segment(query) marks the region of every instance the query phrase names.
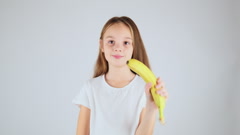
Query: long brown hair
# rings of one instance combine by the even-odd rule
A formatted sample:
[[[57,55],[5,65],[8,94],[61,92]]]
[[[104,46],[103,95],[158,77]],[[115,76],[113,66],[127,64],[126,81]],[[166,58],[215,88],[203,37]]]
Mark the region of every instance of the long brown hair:
[[[108,20],[104,26],[101,32],[100,39],[101,41],[103,38],[104,34],[108,28],[114,24],[118,23],[122,23],[126,25],[130,30],[133,38],[133,53],[132,58],[136,59],[142,62],[147,66],[150,68],[150,66],[147,54],[139,31],[136,25],[132,19],[128,17],[124,16],[120,17],[114,17]],[[108,63],[100,47],[99,46],[99,51],[98,58],[97,58],[94,70],[93,78],[94,76],[94,78],[107,73],[108,71]]]

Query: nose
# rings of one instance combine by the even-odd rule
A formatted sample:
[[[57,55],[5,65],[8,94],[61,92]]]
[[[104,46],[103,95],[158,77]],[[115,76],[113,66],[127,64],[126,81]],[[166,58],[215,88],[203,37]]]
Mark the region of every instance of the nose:
[[[116,45],[115,43],[114,50],[116,52],[122,52],[122,47],[118,42]]]

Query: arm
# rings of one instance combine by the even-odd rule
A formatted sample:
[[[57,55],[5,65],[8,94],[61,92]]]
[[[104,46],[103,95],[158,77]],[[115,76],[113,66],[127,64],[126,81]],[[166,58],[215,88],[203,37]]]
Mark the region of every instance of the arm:
[[[152,110],[149,108],[144,108],[141,113],[140,118],[139,126],[138,127],[136,131],[135,135],[152,135],[154,130],[155,121],[156,115],[157,110]]]
[[[84,106],[80,105],[80,110],[78,120],[77,127],[77,131],[76,135],[89,135],[90,133],[90,109]]]
[[[155,122],[158,110],[158,108],[155,104],[153,100],[152,95],[150,93],[150,89],[152,85],[148,83],[145,87],[146,99],[147,99],[146,103],[146,107],[142,110],[140,117],[140,119],[138,127],[136,131],[135,135],[151,135],[153,134]],[[157,91],[158,94],[165,97],[166,98],[168,98],[168,94],[166,90],[163,82],[162,82],[159,77],[157,80],[157,85],[155,86],[158,90]]]

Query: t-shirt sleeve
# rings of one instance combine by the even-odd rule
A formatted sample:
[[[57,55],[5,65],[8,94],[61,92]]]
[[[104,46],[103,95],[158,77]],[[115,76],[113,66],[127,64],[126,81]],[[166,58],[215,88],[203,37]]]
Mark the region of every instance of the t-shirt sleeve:
[[[90,105],[89,101],[90,95],[90,88],[87,82],[85,82],[76,96],[73,98],[72,103],[78,105],[82,105],[90,109]]]

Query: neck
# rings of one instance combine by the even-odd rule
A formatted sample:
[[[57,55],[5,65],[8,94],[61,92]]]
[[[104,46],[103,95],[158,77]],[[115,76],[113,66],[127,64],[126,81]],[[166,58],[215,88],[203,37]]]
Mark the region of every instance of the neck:
[[[109,70],[106,75],[106,80],[119,81],[121,82],[122,81],[132,80],[134,78],[135,74],[131,72],[132,71],[128,68],[127,64],[126,66],[120,67],[109,67]]]

